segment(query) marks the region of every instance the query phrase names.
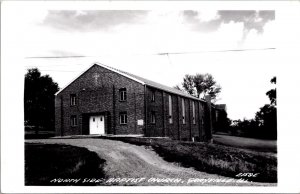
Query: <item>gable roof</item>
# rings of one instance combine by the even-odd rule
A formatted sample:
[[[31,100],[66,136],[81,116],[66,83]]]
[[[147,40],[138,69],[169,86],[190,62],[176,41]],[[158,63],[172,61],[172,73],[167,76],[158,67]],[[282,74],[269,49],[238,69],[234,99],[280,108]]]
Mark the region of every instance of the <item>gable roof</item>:
[[[97,62],[95,63],[93,63],[88,69],[84,71],[67,85],[55,94],[56,95],[60,93],[62,91],[67,87],[79,77],[92,67],[92,66],[97,65],[104,68],[119,74],[128,78],[144,85],[152,87],[158,89],[174,94],[197,100],[205,102],[204,101],[204,100],[197,98],[186,93],[177,89],[167,86],[161,84],[144,78],[127,72],[111,67]]]

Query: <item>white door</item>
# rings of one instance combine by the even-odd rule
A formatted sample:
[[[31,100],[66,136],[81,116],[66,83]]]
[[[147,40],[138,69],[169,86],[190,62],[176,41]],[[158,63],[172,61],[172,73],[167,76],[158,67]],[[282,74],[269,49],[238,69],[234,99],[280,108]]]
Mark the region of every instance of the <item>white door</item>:
[[[104,116],[99,115],[97,116],[91,116],[89,121],[90,127],[90,134],[103,134],[105,133],[104,126],[105,126],[104,123]]]

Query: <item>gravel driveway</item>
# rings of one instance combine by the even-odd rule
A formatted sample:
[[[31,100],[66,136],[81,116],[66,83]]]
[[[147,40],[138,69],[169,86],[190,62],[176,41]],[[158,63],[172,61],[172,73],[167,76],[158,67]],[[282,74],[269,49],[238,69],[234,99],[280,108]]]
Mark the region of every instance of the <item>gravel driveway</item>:
[[[117,141],[102,139],[84,138],[86,139],[52,139],[30,140],[26,140],[27,143],[44,143],[51,144],[55,143],[62,144],[67,144],[80,147],[84,147],[98,154],[100,158],[106,160],[106,166],[103,168],[108,178],[109,184],[120,185],[182,185],[186,186],[193,185],[207,185],[211,186],[214,185],[221,186],[225,185],[232,186],[236,185],[237,186],[276,186],[276,184],[264,183],[256,183],[252,182],[242,183],[237,182],[237,179],[232,179],[228,177],[221,176],[214,174],[210,174],[203,172],[197,171],[192,168],[185,168],[175,163],[171,163],[164,160],[152,150],[143,146],[138,146]]]

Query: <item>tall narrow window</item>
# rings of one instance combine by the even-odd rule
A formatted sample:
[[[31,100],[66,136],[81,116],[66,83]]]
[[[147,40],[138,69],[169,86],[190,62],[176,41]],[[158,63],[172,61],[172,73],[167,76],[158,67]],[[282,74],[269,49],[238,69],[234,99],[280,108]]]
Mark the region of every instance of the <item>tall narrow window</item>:
[[[152,90],[151,93],[151,101],[154,102],[155,100],[155,90]]]
[[[195,103],[196,102],[192,101],[192,115],[193,119],[192,117],[193,121],[193,124],[196,124],[195,113]]]
[[[71,126],[77,126],[77,116],[76,115],[72,115],[70,120]]]
[[[185,124],[185,101],[182,97],[182,123]]]
[[[151,111],[151,123],[154,124],[155,124],[156,120],[156,116],[154,111]]]
[[[120,112],[120,124],[127,124],[127,112]]]
[[[120,97],[120,101],[126,101],[127,99],[127,95],[126,88],[121,88],[119,91]]]
[[[70,104],[71,106],[75,106],[76,104],[76,94],[70,94]]]
[[[173,117],[172,112],[172,97],[173,96],[169,95],[169,106],[168,104],[169,108],[169,123],[172,124],[173,123],[173,119],[172,115]]]

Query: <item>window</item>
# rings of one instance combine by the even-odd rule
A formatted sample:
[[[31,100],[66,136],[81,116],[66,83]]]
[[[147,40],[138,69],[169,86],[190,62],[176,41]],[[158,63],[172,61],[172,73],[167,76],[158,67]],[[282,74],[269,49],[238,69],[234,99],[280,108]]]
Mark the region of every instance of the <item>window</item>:
[[[185,124],[185,101],[182,97],[182,123]]]
[[[193,124],[196,124],[195,115],[195,103],[196,102],[192,101],[192,114]]]
[[[172,112],[172,97],[173,96],[169,95],[169,106],[168,104],[169,108],[169,123],[172,124],[173,123]]]
[[[72,115],[71,118],[70,123],[71,121],[71,126],[77,126],[77,116],[76,115]]]
[[[126,101],[127,99],[127,97],[126,88],[121,88],[119,91],[120,97],[120,101]]]
[[[127,112],[120,112],[120,124],[127,124]]]
[[[153,89],[151,92],[151,101],[154,102],[155,100],[155,91]]]
[[[70,94],[70,104],[71,106],[75,106],[76,104],[76,94]]]
[[[151,123],[154,124],[155,124],[156,120],[156,116],[154,111],[152,111],[151,114]]]

